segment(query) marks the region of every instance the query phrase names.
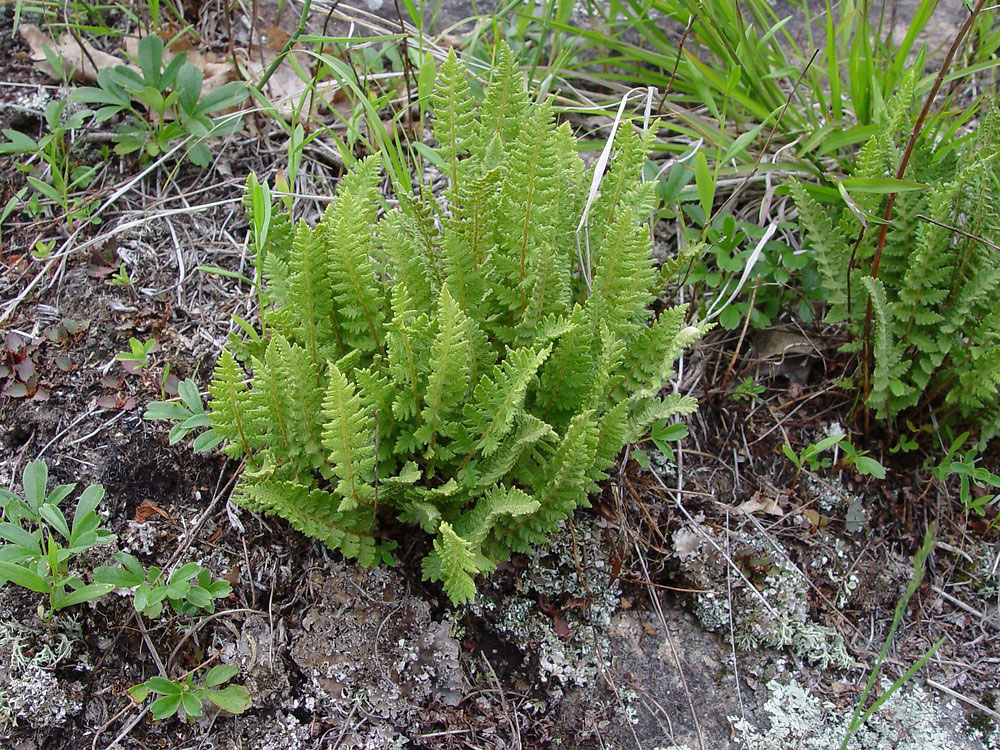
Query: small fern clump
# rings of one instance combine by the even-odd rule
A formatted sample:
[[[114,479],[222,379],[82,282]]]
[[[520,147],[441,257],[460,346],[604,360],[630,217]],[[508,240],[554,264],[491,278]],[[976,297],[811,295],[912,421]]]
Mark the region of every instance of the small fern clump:
[[[867,328],[873,358],[867,403],[880,419],[890,420],[905,411],[920,407],[932,410],[939,423],[953,422],[977,428],[983,442],[1000,433],[1000,234],[1000,113],[993,107],[983,117],[977,131],[964,139],[958,148],[944,148],[927,138],[919,139],[905,177],[928,187],[899,193],[888,231],[877,278],[871,275],[870,266],[877,249],[878,225],[870,225],[861,243],[856,245],[862,225],[854,212],[845,209],[835,215],[815,201],[800,183],[791,185],[807,245],[816,255],[830,307],[827,320],[846,323],[854,341],[847,349],[859,352]],[[861,151],[853,177],[875,181],[894,171],[902,156],[902,146],[896,139],[907,126],[913,92],[912,77],[895,98],[882,125]],[[857,212],[880,216],[882,194],[860,193],[854,196]]]
[[[316,228],[272,216],[263,266],[266,291],[261,336],[223,351],[210,384],[210,419],[226,454],[246,462],[234,499],[246,508],[283,517],[295,528],[367,566],[389,560],[395,543],[379,526],[394,520],[418,526],[434,538],[422,565],[425,579],[439,581],[455,604],[475,596],[474,576],[546,539],[598,486],[624,445],[640,436],[653,421],[695,410],[692,397],[657,397],[681,351],[707,328],[685,323],[685,307],[669,308],[655,315],[649,307],[662,283],[652,259],[649,217],[655,194],[639,179],[651,138],[623,125],[616,140],[615,157],[590,211],[589,246],[577,247],[576,234],[593,175],[578,156],[568,125],[556,126],[550,102],[532,104],[509,50],[504,47],[481,106],[475,105],[461,64],[452,52],[439,74],[433,97],[433,131],[448,184],[439,199],[396,191],[399,207],[389,208],[379,191],[380,167],[375,156],[361,161],[345,176]]]

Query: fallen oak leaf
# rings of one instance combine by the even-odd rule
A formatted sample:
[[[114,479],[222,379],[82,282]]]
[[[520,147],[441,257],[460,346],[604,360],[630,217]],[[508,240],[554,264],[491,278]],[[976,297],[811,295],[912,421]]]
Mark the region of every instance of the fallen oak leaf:
[[[171,520],[171,517],[161,508],[151,501],[143,500],[136,509],[134,516],[135,520],[140,523],[144,523],[155,515],[159,515],[166,520]]]
[[[748,515],[760,512],[770,515],[779,516],[785,515],[776,499],[772,498],[765,498],[758,492],[750,499],[740,504],[736,509]]]
[[[30,48],[32,61],[36,68],[54,80],[61,81],[63,77],[48,62],[49,54],[54,55],[60,59],[64,69],[70,72],[69,79],[81,83],[94,83],[97,79],[97,74],[100,69],[125,64],[119,58],[97,49],[88,43],[76,39],[68,33],[64,33],[57,43],[32,24],[20,24],[21,37]],[[127,65],[138,73],[138,67]]]

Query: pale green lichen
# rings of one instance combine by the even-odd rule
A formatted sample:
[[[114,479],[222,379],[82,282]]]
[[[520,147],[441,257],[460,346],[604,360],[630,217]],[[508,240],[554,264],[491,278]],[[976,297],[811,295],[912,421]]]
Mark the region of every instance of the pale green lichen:
[[[995,600],[1000,594],[1000,557],[995,549],[983,542],[974,553],[971,573],[977,593],[986,600]]]
[[[719,537],[718,532],[706,526],[675,533],[675,544],[682,542],[681,566],[697,586],[710,592],[695,594],[694,613],[705,628],[721,633],[741,650],[755,650],[762,646],[789,649],[807,661],[824,669],[830,666],[848,668],[854,663],[847,651],[842,636],[834,628],[812,621],[809,616],[809,585],[803,576],[772,543],[757,537],[747,536],[741,537],[741,554],[746,558],[753,558],[765,569],[756,588],[750,590],[741,577],[732,572],[726,559],[711,545],[694,543],[695,535]],[[715,543],[724,549],[724,542],[720,537]]]
[[[830,750],[838,748],[846,735],[854,707],[840,707],[816,697],[794,680],[786,684],[773,680],[766,685],[770,695],[763,708],[765,718],[760,727],[741,717],[729,717],[736,731],[736,746],[742,750]],[[969,738],[956,734],[958,708],[952,703],[946,702],[917,685],[910,684],[903,687],[863,724],[848,744],[848,750],[966,750],[978,746]],[[890,683],[883,679],[882,690],[888,689]]]
[[[67,717],[80,711],[80,702],[68,694],[65,686],[57,680],[52,670],[71,656],[73,639],[65,633],[37,630],[13,620],[0,622],[0,705],[0,730],[8,730],[20,725],[26,725],[37,730],[60,727]]]
[[[495,601],[482,596],[469,605],[469,612],[489,620],[498,633],[535,656],[538,678],[553,698],[561,697],[564,687],[590,685],[600,672],[600,653],[609,651],[610,646],[605,635],[621,597],[620,586],[607,574],[611,567],[608,547],[603,541],[597,518],[590,515],[577,518],[573,529],[566,528],[549,542],[533,551],[527,564],[520,569],[516,583],[518,594]],[[576,600],[587,604],[547,613],[538,602],[548,602],[553,606]],[[581,580],[580,572],[584,573],[586,580]]]

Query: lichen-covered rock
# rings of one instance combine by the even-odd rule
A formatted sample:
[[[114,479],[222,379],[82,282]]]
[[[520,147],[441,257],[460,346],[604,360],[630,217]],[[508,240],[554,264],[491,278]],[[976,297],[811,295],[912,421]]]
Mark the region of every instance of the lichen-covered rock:
[[[620,602],[621,594],[618,582],[611,577],[610,546],[602,539],[600,522],[595,515],[578,516],[572,531],[567,528],[533,551],[524,564],[508,567],[516,575],[514,596],[483,597],[469,606],[470,612],[486,620],[499,635],[535,657],[532,666],[539,682],[553,699],[560,697],[565,687],[589,685],[599,676],[601,651],[608,651],[607,633]],[[583,560],[593,573],[582,578]]]
[[[675,544],[680,543],[680,551],[674,553],[682,569],[700,593],[695,594],[693,612],[707,629],[722,633],[727,640],[733,640],[738,648],[748,651],[764,646],[789,649],[799,656],[824,669],[831,665],[846,668],[854,664],[837,629],[811,620],[809,609],[809,583],[774,542],[750,530],[741,531],[738,546],[734,544],[727,555],[722,554],[727,547],[724,533],[696,520],[697,526],[684,526],[674,534]],[[733,571],[728,559],[739,558],[744,564],[739,572]],[[745,584],[744,575],[755,584],[752,589]]]
[[[764,706],[765,726],[756,726],[739,716],[730,717],[737,732],[737,747],[743,750],[828,750],[839,747],[847,733],[854,706],[840,707],[817,698],[794,680],[784,683],[772,679],[766,686],[770,694]],[[958,707],[917,685],[909,684],[900,689],[863,724],[848,743],[848,750],[973,750],[984,747],[974,738],[962,734],[960,728],[964,725]],[[886,690],[891,684],[883,679],[881,690]]]
[[[344,730],[341,748],[390,748],[417,734],[434,716],[428,705],[456,706],[468,691],[461,667],[459,643],[451,636],[451,623],[432,620],[429,603],[410,595],[402,578],[393,569],[364,569],[352,564],[332,563],[327,571],[313,573],[308,582],[317,603],[302,616],[301,628],[293,632],[290,657],[311,682],[308,688],[317,698],[310,708],[313,716]],[[366,722],[357,722],[357,716],[365,716]]]
[[[0,622],[0,737],[8,736],[16,727],[28,727],[37,731],[61,727],[67,719],[81,711],[80,684],[72,682],[60,681],[53,672],[54,668],[69,657],[72,651],[72,641],[66,634],[36,629],[13,620]]]

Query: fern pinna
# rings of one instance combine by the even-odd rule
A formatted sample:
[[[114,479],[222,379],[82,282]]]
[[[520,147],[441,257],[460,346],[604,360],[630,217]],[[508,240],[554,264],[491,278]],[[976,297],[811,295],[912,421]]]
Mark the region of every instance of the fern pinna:
[[[994,106],[983,112],[978,129],[958,142],[937,142],[933,135],[921,136],[905,177],[927,187],[900,193],[887,232],[878,278],[871,277],[869,268],[876,251],[878,227],[870,226],[858,245],[861,223],[853,210],[832,211],[818,203],[800,183],[791,184],[807,246],[816,254],[830,306],[828,321],[845,321],[855,342],[846,348],[857,352],[867,329],[873,358],[867,402],[879,418],[888,420],[912,408],[931,409],[938,422],[977,427],[983,443],[1000,433],[1000,209],[1000,112]],[[903,152],[897,138],[908,132],[912,77],[896,96],[881,127],[863,149],[853,177],[880,178],[896,169]],[[879,194],[860,194],[856,211],[880,214]]]
[[[707,329],[686,324],[684,308],[650,311],[658,281],[646,222],[654,193],[639,178],[651,137],[621,126],[612,163],[592,212],[590,268],[583,269],[575,235],[593,175],[579,158],[568,126],[556,126],[550,103],[532,104],[508,48],[503,47],[482,106],[475,106],[462,65],[452,51],[437,78],[433,132],[448,187],[438,199],[399,194],[399,208],[387,208],[379,193],[380,167],[375,156],[360,161],[342,181],[318,226],[272,233],[264,266],[268,305],[261,315],[265,336],[222,352],[210,388],[211,421],[226,453],[246,462],[234,499],[248,508],[286,518],[292,526],[366,565],[389,561],[394,542],[379,532],[378,521],[392,515],[434,536],[422,569],[426,579],[440,581],[453,603],[466,602],[475,595],[474,577],[493,570],[497,562],[546,539],[593,493],[625,443],[640,437],[654,420],[695,411],[692,397],[658,398],[676,357]]]

